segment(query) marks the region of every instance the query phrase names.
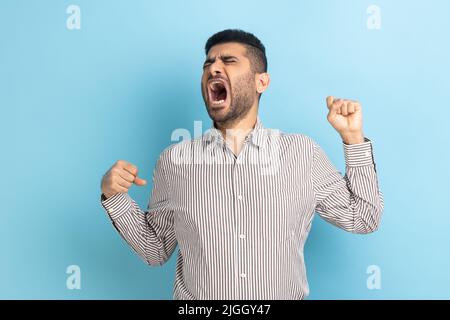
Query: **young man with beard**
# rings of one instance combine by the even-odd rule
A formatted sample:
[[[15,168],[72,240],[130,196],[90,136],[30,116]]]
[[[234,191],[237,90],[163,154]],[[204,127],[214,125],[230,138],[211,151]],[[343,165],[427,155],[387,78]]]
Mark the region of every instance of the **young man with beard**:
[[[138,177],[138,169],[130,162],[118,160],[102,178],[102,203],[118,232],[149,265],[162,265],[169,259],[178,244],[174,299],[304,299],[309,293],[304,262],[303,250],[315,212],[326,220],[342,229],[355,233],[370,233],[378,228],[383,207],[383,198],[379,189],[371,142],[362,132],[362,106],[355,101],[330,97],[326,99],[329,123],[336,129],[342,139],[346,165],[345,177],[338,172],[320,147],[310,138],[302,134],[286,134],[264,128],[258,116],[259,99],[270,83],[264,46],[254,35],[240,30],[225,30],[210,37],[205,46],[206,57],[201,82],[201,90],[212,124],[211,129],[201,137],[172,145],[162,152],[154,169],[152,194],[145,213],[127,193],[132,184],[145,185],[146,181]]]

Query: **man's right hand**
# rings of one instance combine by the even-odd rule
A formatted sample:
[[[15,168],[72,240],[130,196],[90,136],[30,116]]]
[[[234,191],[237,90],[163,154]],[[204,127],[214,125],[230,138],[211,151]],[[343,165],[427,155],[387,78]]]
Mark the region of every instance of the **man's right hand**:
[[[118,193],[127,193],[129,188],[131,187],[133,183],[139,186],[143,186],[146,185],[146,180],[142,179],[137,176],[138,170],[136,166],[123,160],[118,160],[104,175],[101,182],[101,190],[105,197],[109,198]]]

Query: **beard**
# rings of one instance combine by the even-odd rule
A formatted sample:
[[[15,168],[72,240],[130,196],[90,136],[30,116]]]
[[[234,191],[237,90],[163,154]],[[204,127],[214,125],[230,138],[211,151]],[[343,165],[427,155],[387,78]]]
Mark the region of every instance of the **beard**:
[[[213,121],[227,126],[245,117],[255,102],[254,74],[250,71],[237,79],[232,86],[230,82],[230,90],[229,94],[231,95],[230,104],[224,109],[215,109],[208,104],[207,95],[202,89],[203,96],[208,114]]]

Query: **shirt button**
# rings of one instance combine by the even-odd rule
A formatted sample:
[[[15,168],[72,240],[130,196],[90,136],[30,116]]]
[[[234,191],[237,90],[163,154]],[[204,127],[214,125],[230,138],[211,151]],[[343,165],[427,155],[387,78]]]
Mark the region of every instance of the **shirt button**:
[[[245,239],[246,236],[244,234],[240,234],[239,237],[241,239]]]
[[[240,276],[241,278],[245,278],[246,276],[246,274],[245,273],[241,273]]]
[[[366,156],[370,156],[370,152],[368,151],[366,152],[365,153]]]
[[[111,207],[110,212],[114,212],[115,210],[116,209],[112,208]]]
[[[243,196],[242,195],[238,195],[237,199],[238,197],[238,200],[242,200],[243,198]]]

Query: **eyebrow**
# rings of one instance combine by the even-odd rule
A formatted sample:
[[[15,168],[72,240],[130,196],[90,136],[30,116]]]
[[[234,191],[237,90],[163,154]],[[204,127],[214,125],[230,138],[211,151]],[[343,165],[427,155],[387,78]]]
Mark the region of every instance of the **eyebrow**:
[[[228,60],[234,59],[239,60],[238,57],[230,55],[220,55],[218,58],[223,61]],[[213,63],[216,59],[217,58],[211,57],[210,57],[205,60],[204,64],[211,63]]]

